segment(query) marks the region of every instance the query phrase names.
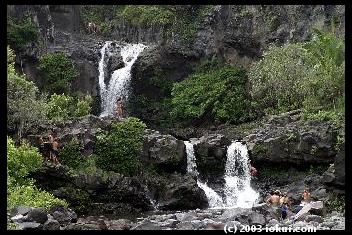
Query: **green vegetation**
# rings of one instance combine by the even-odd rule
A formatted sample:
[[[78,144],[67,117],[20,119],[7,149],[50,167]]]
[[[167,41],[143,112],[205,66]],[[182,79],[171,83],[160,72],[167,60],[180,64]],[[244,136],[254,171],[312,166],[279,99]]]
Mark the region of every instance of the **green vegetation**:
[[[251,111],[251,103],[245,91],[246,75],[244,70],[228,66],[218,68],[216,67],[192,74],[183,81],[175,84],[172,90],[172,103],[173,107],[172,116],[181,119],[201,119],[206,115],[211,118],[223,122],[230,122],[236,124],[245,122],[253,119],[253,114]],[[195,71],[199,71],[198,67]]]
[[[46,122],[45,107],[46,107],[45,100],[43,96],[38,95],[39,90],[33,82],[29,81],[23,76],[21,76],[15,73],[14,64],[14,58],[15,56],[12,50],[7,46],[7,56],[8,54],[7,63],[8,74],[7,81],[7,127],[10,132],[15,133],[18,139],[21,139],[23,133],[31,129],[38,124]]]
[[[13,208],[20,205],[32,207],[43,208],[47,210],[55,205],[62,205],[66,207],[68,206],[67,202],[63,200],[55,198],[53,195],[45,191],[38,189],[34,184],[34,180],[28,177],[29,173],[41,167],[43,159],[36,148],[29,146],[29,144],[25,143],[18,147],[15,146],[13,140],[8,137],[7,140],[7,214],[9,214]],[[7,229],[16,229],[16,226],[8,220]]]
[[[72,138],[68,143],[64,145],[60,152],[60,157],[61,163],[70,167],[74,169],[76,169],[82,166],[83,165],[85,165],[86,159],[82,154],[81,152],[83,149],[83,144],[76,138]]]
[[[101,134],[97,136],[97,140],[95,148],[96,156],[97,154],[96,160],[97,166],[104,170],[112,171],[126,175],[130,175],[129,176],[137,174],[140,167],[140,163],[138,157],[142,149],[143,141],[143,133],[146,127],[146,125],[138,119],[130,117],[126,121],[114,123],[110,132]]]
[[[340,213],[344,213],[345,211],[345,196],[343,195],[334,195],[332,199],[328,201],[326,206],[327,206],[329,212],[335,211]]]
[[[93,100],[90,95],[87,95],[82,98],[78,98],[63,94],[61,95],[54,94],[51,95],[47,105],[46,112],[49,119],[55,122],[65,121],[71,118],[75,117],[79,117],[87,115],[91,112],[91,106]]]
[[[77,72],[70,58],[63,52],[55,52],[46,54],[40,58],[39,65],[40,70],[46,74],[45,78],[43,88],[51,94],[55,93],[59,94],[64,93],[68,93],[70,89],[70,84],[77,76]]]
[[[256,143],[254,146],[253,151],[252,149],[253,154],[258,155],[266,155],[268,151],[269,150],[267,146],[266,146],[262,143]]]
[[[175,16],[173,12],[169,9],[163,6],[153,5],[128,5],[117,15],[126,20],[131,24],[135,26],[147,26],[166,25],[171,24]]]
[[[19,21],[14,21],[13,19],[9,18],[8,17],[7,26],[7,44],[9,45],[16,50],[20,50],[24,48],[27,44],[31,42],[35,43],[38,42],[39,34],[39,30],[35,23],[32,20],[30,16],[28,16]]]
[[[22,185],[28,183],[28,177],[29,172],[33,171],[39,168],[42,164],[43,160],[41,156],[38,152],[37,148],[31,146],[27,143],[22,143],[20,147],[16,147],[12,139],[8,137],[7,140],[7,160],[8,174],[13,178],[15,182]]]
[[[331,33],[324,33],[316,30],[313,39],[309,42],[303,44],[301,43],[289,44],[282,46],[270,46],[260,61],[254,63],[249,72],[249,78],[251,85],[251,92],[252,96],[256,101],[257,108],[267,113],[278,113],[300,108],[305,108],[304,117],[307,119],[315,119],[340,123],[344,120],[344,79],[345,73],[344,50],[344,40]]]

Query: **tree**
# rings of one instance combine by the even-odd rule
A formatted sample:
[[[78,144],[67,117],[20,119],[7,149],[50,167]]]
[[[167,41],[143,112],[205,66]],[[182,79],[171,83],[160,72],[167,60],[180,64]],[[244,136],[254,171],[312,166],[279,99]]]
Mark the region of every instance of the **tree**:
[[[23,76],[17,75],[14,68],[14,55],[12,50],[8,48],[8,66],[7,89],[7,118],[8,116],[7,123],[8,130],[11,130],[15,132],[18,140],[22,138],[22,134],[27,131],[39,124],[46,122],[45,107],[45,97],[42,95],[38,95],[39,90],[38,89],[33,82],[29,81]]]
[[[55,93],[60,94],[69,92],[71,83],[76,77],[78,73],[77,72],[72,61],[65,53],[61,52],[50,53],[46,54],[40,58],[39,64],[39,68],[45,73],[44,89],[52,94]]]

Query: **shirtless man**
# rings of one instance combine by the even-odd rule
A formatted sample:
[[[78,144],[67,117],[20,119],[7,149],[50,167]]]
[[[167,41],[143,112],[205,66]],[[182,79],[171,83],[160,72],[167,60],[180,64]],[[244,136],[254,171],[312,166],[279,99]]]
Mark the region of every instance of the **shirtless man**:
[[[308,188],[306,188],[303,193],[302,195],[303,201],[305,204],[310,203],[311,199],[311,195]]]
[[[117,117],[118,119],[122,119],[123,117],[123,106],[124,108],[123,103],[121,98],[122,97],[118,98],[116,108]]]
[[[275,190],[272,194],[268,199],[266,202],[269,204],[271,204],[272,209],[276,218],[279,220],[281,211],[279,207],[280,205],[280,194],[279,190]]]
[[[59,164],[58,157],[58,146],[59,148],[58,138],[55,138],[52,145],[53,146],[53,150],[52,152],[53,158],[52,158],[55,165]]]

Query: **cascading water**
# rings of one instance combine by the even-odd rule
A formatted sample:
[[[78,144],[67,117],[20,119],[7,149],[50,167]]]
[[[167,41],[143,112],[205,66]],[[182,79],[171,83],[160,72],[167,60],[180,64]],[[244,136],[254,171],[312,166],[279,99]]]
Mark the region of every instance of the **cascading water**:
[[[187,159],[187,172],[190,174],[197,176],[197,184],[205,193],[209,203],[209,207],[212,208],[222,207],[223,203],[222,199],[214,190],[209,187],[208,187],[206,183],[203,183],[198,179],[199,173],[197,170],[195,159],[193,144],[192,143],[188,141],[184,141],[185,145],[186,145]]]
[[[200,181],[198,177],[199,175],[195,161],[194,149],[192,143],[188,141],[184,141],[186,146],[187,158],[187,173],[197,176],[197,183],[200,188],[203,189],[208,199],[210,208],[229,208],[236,207],[247,208],[252,207],[260,195],[252,189],[250,185],[250,181],[251,177],[249,172],[248,155],[247,147],[239,142],[234,142],[228,147],[227,154],[227,159],[224,178],[226,183],[224,190],[225,200],[223,201],[221,197],[214,190],[207,186],[207,184]]]
[[[124,103],[128,100],[129,94],[129,90],[131,75],[131,69],[139,54],[143,51],[146,46],[142,44],[128,44],[122,47],[120,52],[125,66],[124,67],[114,71],[111,76],[108,86],[106,86],[105,81],[106,60],[105,56],[112,56],[107,49],[112,45],[112,41],[107,41],[101,50],[101,59],[99,63],[99,82],[101,98],[101,103],[102,111],[101,116],[114,115],[117,97],[121,97]]]
[[[225,170],[225,182],[226,182],[224,191],[226,198],[225,207],[236,207],[247,208],[252,207],[260,195],[252,189],[250,185],[250,178],[251,180],[248,158],[248,153],[246,145],[239,142],[234,142],[228,147],[227,154],[227,160]]]

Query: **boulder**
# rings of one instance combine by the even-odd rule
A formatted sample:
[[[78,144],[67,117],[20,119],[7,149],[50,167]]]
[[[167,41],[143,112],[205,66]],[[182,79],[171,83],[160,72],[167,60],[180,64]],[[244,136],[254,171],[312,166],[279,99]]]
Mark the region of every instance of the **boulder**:
[[[47,213],[42,209],[38,208],[33,208],[27,215],[27,221],[31,222],[35,222],[39,223],[44,224],[48,219]]]
[[[218,134],[208,134],[210,135],[203,136],[194,143],[194,151],[196,159],[197,169],[201,177],[208,181],[213,181],[223,176],[225,169],[227,149],[230,143],[230,141],[222,135]]]
[[[23,223],[19,223],[18,226],[20,230],[42,230],[43,228],[43,224],[35,222],[21,222]]]
[[[183,221],[185,222],[181,222],[176,225],[176,228],[179,230],[194,230],[195,228],[193,224],[192,225],[191,221]]]
[[[60,224],[57,220],[49,219],[44,223],[43,228],[43,230],[60,230]]]
[[[323,223],[324,221],[323,217],[316,215],[307,215],[305,219],[306,222],[310,222],[312,221],[314,222]]]
[[[73,211],[71,209],[67,209],[62,206],[52,206],[50,210],[50,214],[52,215],[53,219],[58,221],[59,222],[61,226],[65,226],[70,223],[76,223],[77,221],[77,214]]]
[[[21,206],[16,206],[18,207],[14,207],[12,210],[10,216],[11,214],[11,217],[18,215],[23,215],[23,216],[28,214],[32,209],[31,207]]]
[[[150,130],[146,130],[144,135],[143,150],[141,155],[143,162],[147,165],[152,165],[156,167],[160,170],[170,173],[176,172],[185,173],[187,164],[186,153],[185,146],[183,142],[170,135],[163,135],[156,131]]]
[[[266,221],[265,217],[261,214],[257,212],[254,212],[250,214],[248,220],[250,225],[259,225],[264,226],[266,223]]]
[[[159,208],[163,210],[187,210],[201,208],[206,208],[208,205],[208,201],[204,192],[197,184],[195,179],[188,175],[181,176],[179,175],[171,175],[170,180],[159,200]]]
[[[130,220],[126,219],[121,219],[117,220],[112,220],[108,222],[107,223],[108,226],[110,230],[130,230],[130,229],[132,226],[132,222]]]
[[[28,217],[21,215],[23,214],[17,214],[19,215],[14,215],[16,216],[11,217],[11,221],[16,223],[16,222],[18,223],[25,222],[27,218]]]
[[[141,223],[136,226],[130,229],[133,230],[161,230],[161,228],[155,223],[148,219],[144,219]]]

